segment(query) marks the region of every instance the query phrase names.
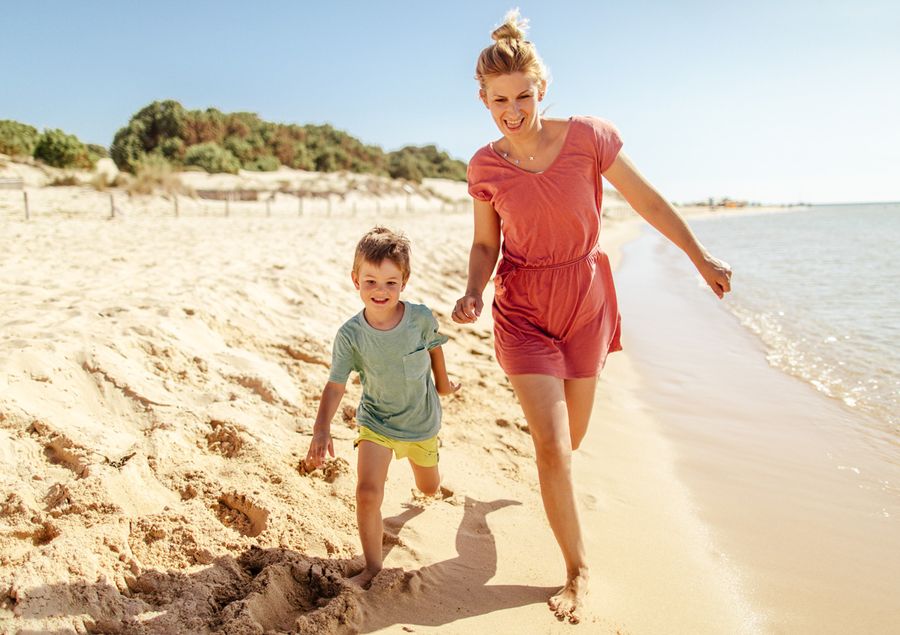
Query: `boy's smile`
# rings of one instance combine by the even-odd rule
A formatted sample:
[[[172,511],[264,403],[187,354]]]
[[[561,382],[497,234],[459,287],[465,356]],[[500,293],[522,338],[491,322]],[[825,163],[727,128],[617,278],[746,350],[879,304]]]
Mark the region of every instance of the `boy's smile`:
[[[363,259],[358,271],[351,274],[355,287],[359,291],[365,307],[365,316],[370,325],[377,329],[389,330],[398,324],[403,315],[403,309],[400,305],[400,294],[405,287],[402,270],[390,259],[385,258],[378,264]]]

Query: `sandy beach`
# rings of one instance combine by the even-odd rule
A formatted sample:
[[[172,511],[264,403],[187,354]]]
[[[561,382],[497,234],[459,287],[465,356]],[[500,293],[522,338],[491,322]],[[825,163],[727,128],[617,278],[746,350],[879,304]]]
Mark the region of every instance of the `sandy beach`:
[[[489,315],[473,326],[455,326],[448,316],[464,282],[471,227],[469,215],[431,212],[377,218],[374,211],[353,217],[44,218],[2,221],[0,291],[4,306],[0,353],[0,632],[9,633],[515,632],[520,633],[732,633],[787,632],[747,561],[697,498],[696,483],[682,470],[691,435],[661,424],[662,405],[647,398],[648,376],[631,349],[647,327],[625,321],[625,352],[611,356],[601,380],[592,427],[574,463],[593,578],[586,622],[577,628],[557,622],[544,603],[564,578],[563,562],[543,515],[529,435],[513,395],[493,357]],[[337,326],[361,309],[348,275],[357,236],[379,221],[407,232],[413,243],[413,274],[404,298],[431,306],[450,341],[445,348],[450,376],[463,382],[462,392],[444,401],[441,459],[447,492],[440,500],[421,500],[406,465],[393,464],[384,503],[386,567],[367,593],[354,592],[341,578],[360,564],[354,512],[354,410],[361,388],[352,382],[333,428],[337,458],[311,475],[301,469]],[[640,229],[635,221],[619,220],[605,224],[601,241],[615,264]]]

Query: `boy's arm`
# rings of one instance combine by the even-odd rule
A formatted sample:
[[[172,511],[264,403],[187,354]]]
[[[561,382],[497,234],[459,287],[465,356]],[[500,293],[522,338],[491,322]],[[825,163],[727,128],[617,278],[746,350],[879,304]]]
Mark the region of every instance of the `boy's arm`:
[[[326,451],[334,458],[333,442],[330,433],[330,425],[345,392],[345,384],[329,381],[323,390],[313,431],[313,437],[306,458],[307,467],[312,468],[319,467],[324,461]]]
[[[436,389],[439,395],[444,396],[452,394],[460,389],[460,383],[452,383],[449,379],[446,368],[444,355],[441,346],[437,346],[429,350],[431,361],[432,370],[434,374],[435,384]]]

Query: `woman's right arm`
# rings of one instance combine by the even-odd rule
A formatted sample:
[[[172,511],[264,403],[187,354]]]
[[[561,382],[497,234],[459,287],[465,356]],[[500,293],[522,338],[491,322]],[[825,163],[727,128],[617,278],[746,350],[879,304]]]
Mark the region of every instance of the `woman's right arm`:
[[[452,319],[458,323],[473,323],[481,313],[483,306],[482,294],[492,274],[500,252],[500,220],[491,203],[487,201],[474,200],[475,226],[473,243],[470,253],[466,294],[458,300],[452,314]]]

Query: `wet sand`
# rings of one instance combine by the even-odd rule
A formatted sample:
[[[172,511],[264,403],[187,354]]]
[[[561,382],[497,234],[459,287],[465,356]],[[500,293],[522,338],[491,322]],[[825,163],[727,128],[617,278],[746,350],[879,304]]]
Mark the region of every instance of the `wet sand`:
[[[676,453],[676,474],[689,490],[694,508],[724,557],[739,571],[750,600],[763,615],[763,632],[805,633],[892,632],[900,621],[900,525],[900,465],[883,462],[867,445],[855,412],[809,385],[768,366],[761,343],[703,287],[687,261],[680,253],[648,232],[625,248],[624,264],[616,274],[625,328],[624,344],[645,385],[644,399]]]

